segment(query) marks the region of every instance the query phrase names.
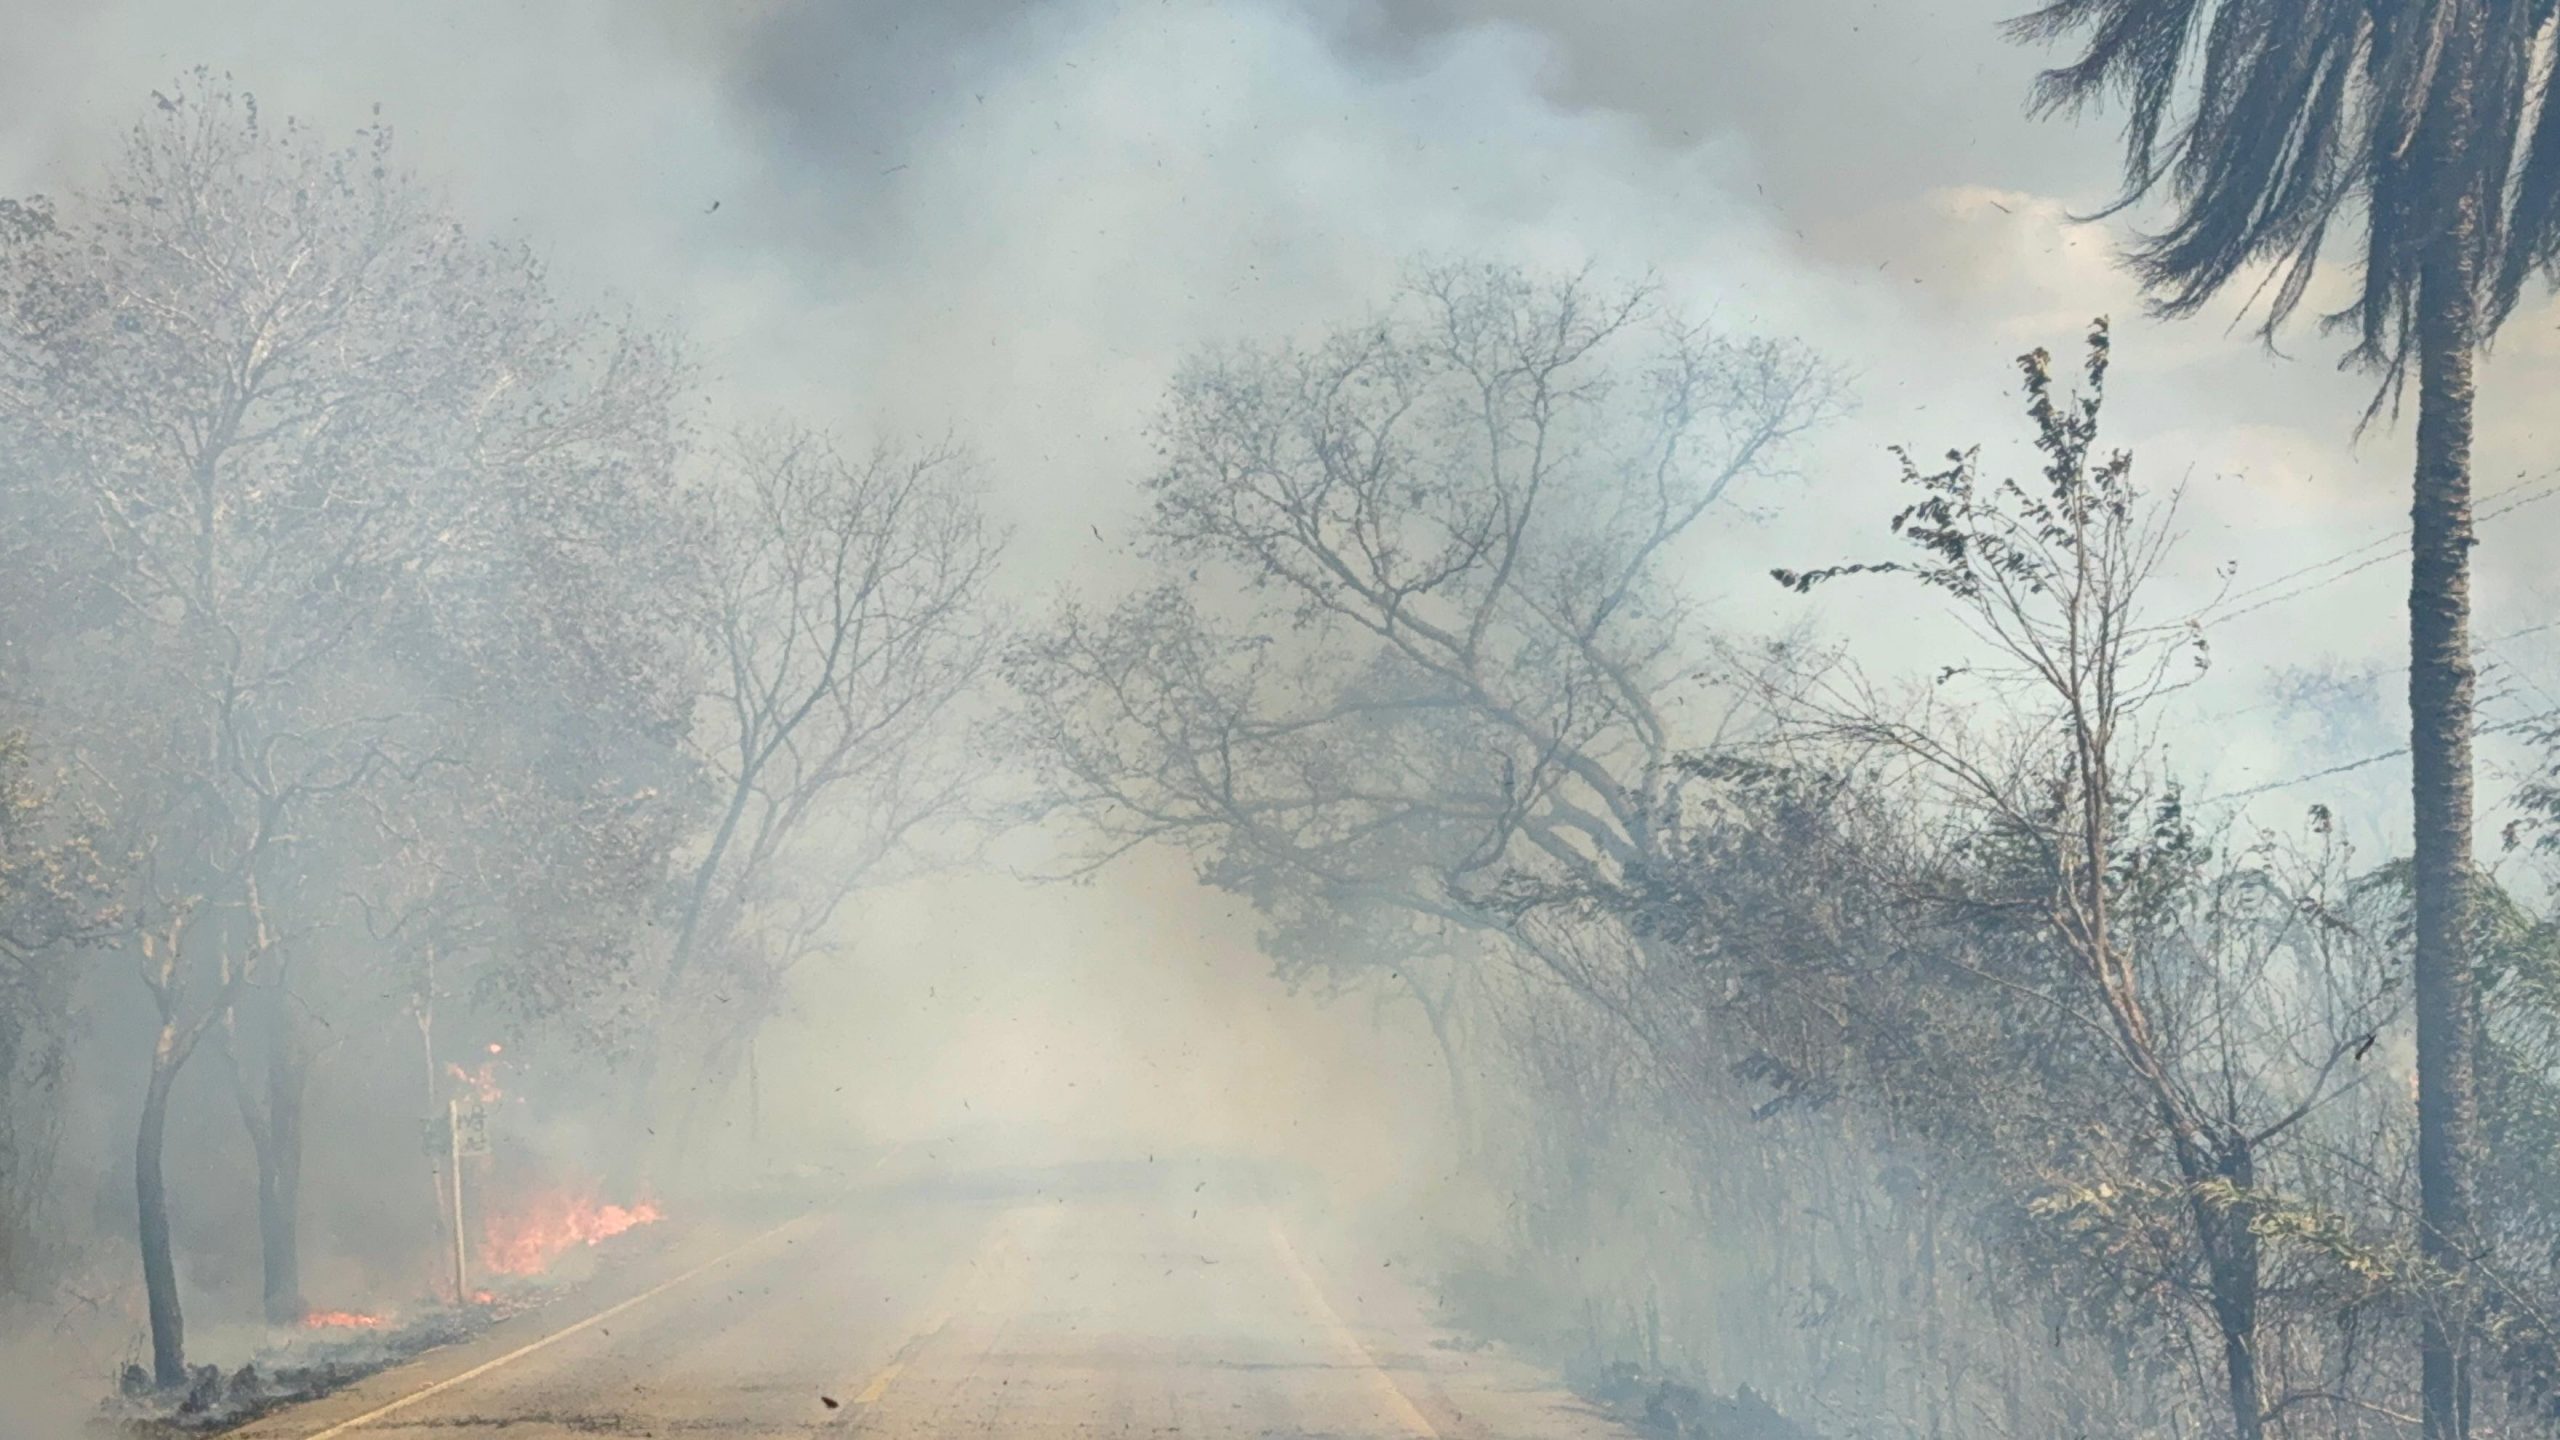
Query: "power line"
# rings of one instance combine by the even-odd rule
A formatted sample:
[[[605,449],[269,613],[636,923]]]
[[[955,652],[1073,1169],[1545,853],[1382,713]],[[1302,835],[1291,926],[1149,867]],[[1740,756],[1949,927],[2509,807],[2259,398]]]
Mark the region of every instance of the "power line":
[[[2226,603],[2260,598],[2214,617],[2217,625],[2299,597],[2409,553],[2410,543],[2403,532],[2396,530],[2374,540],[2291,571],[2224,598]],[[2521,477],[2484,498],[2492,501],[2514,497],[2475,515],[2475,523],[2494,519],[2560,495],[2560,481],[2550,471],[2539,477]],[[2346,568],[2272,596],[2266,592],[2350,560],[2357,561]],[[2537,478],[2544,483],[2520,495]],[[2374,554],[2366,553],[2386,544],[2391,547]]]
[[[2403,744],[2355,759],[2290,777],[2266,782],[2213,796],[2194,802],[2200,805],[2222,804],[2247,799],[2309,782],[2359,770],[2409,754],[2409,745]],[[2472,734],[2476,736],[2500,734],[2550,725],[2555,712],[2543,711],[2521,717],[2486,725],[2475,725]],[[2490,704],[2507,695],[2490,696]]]
[[[2352,772],[2409,754],[2409,745],[2403,744],[2351,760],[2285,778],[2265,782],[2205,798],[2197,804],[2219,804],[2243,800],[2317,780]],[[2560,709],[2548,709],[2517,718],[2473,727],[2474,736],[2501,734],[2550,725],[2560,714]],[[2512,629],[2474,646],[2474,655],[2491,653],[2498,646],[2514,640],[2560,628],[2560,617]],[[2475,702],[2473,710],[2512,698],[2515,691],[2506,688]],[[2214,720],[2232,718],[2282,702],[2269,701],[2216,716]],[[2367,675],[2407,672],[2408,664],[2370,670]]]
[[[2225,612],[2215,617],[2213,623],[2218,625],[2297,598],[2407,554],[2409,547],[2404,543],[2395,548],[2381,552],[2321,579]]]
[[[2410,546],[2403,531],[2393,530],[2363,544],[2318,560],[2224,597],[2224,604],[2264,597],[2211,618],[2214,626],[2305,595],[2409,552]],[[2538,476],[2520,475],[2483,498],[2491,507],[2475,515],[2475,523],[2496,519],[2560,494],[2560,471],[2547,471]],[[2560,627],[2560,620],[2549,620],[2516,629],[2474,644],[2474,656],[2489,654],[2500,644]],[[2206,723],[2237,718],[2285,703],[2278,697],[2209,716]],[[2269,591],[2351,560],[2354,565],[2272,596]],[[2387,673],[2405,673],[2410,667],[2404,664],[2365,669],[2365,677],[2376,678]],[[2377,554],[2368,553],[2385,544],[2392,547]]]
[[[2509,641],[2560,628],[2560,617],[2538,622],[2502,633],[2474,646],[2475,653],[2486,653]],[[2392,668],[2401,671],[2410,668],[2404,664]]]
[[[2409,553],[2411,544],[2405,532],[2395,530],[2365,543],[2292,570],[2225,597],[2225,602],[2252,601],[2212,618],[2214,626],[2297,598]],[[2194,801],[2202,806],[2230,803],[2363,769],[2409,754],[2409,745],[2403,744],[2347,761]],[[2492,520],[2560,495],[2560,470],[2536,476],[2520,476],[2485,497],[2492,507],[2475,513],[2475,523]],[[2560,627],[2560,617],[2519,627],[2473,645],[2474,656],[2492,653],[2498,645]],[[2473,728],[2473,736],[2501,734],[2550,724],[2560,711],[2543,712]],[[2210,717],[2206,723],[2233,718],[2283,703],[2273,699]],[[2368,677],[2407,672],[2408,664],[2367,669]],[[2509,698],[2513,691],[2501,691],[2475,703],[2473,709]],[[2269,592],[2314,574],[2321,577],[2277,594]],[[2347,567],[2325,575],[2320,573],[2343,563]]]
[[[2560,628],[2560,618],[2553,618],[2522,626],[2474,643],[2474,657],[2494,656],[2499,647],[2512,641]],[[2242,717],[2287,704],[2287,697],[2277,696],[2202,717],[2198,723],[2213,724]],[[2383,666],[2367,666],[2360,671],[2360,679],[2378,679],[2387,674],[2404,674],[2411,668],[2405,663]]]
[[[2394,530],[2366,543],[2321,559],[2248,587],[2224,598],[2228,601],[2246,600],[2339,563],[2401,540],[2402,532]]]

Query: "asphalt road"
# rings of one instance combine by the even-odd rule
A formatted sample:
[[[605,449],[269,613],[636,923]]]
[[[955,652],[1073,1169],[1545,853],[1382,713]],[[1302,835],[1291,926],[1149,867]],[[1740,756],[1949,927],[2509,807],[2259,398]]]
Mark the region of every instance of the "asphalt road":
[[[1414,1289],[1387,1262],[1352,1261],[1270,1199],[1169,1175],[1162,1183],[913,1185],[832,1204],[768,1229],[715,1233],[568,1301],[234,1433],[259,1440],[616,1436],[1115,1437],[1498,1437],[1513,1440],[1622,1436],[1516,1359],[1457,1345],[1431,1327]]]

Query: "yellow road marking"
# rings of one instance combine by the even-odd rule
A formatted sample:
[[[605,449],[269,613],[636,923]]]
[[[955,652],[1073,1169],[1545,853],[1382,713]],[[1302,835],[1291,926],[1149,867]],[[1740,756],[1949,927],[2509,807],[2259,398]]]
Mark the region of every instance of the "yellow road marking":
[[[758,1245],[821,1218],[820,1212],[810,1212],[768,1229],[635,1296],[470,1369],[307,1436],[304,1440],[331,1440],[473,1380],[584,1331],[678,1287]],[[885,1166],[904,1149],[903,1141],[884,1154],[870,1168],[875,1171]]]
[[[870,1407],[880,1402],[920,1349],[950,1326],[956,1312],[951,1307],[929,1312],[931,1318],[909,1326],[909,1338],[900,1344],[883,1367],[854,1398],[855,1407]],[[956,1307],[979,1288],[987,1265],[1013,1246],[1015,1238],[1011,1232],[1013,1216],[1009,1214],[993,1226],[976,1256],[965,1262],[956,1297],[947,1296]]]
[[[870,1406],[879,1402],[906,1367],[909,1359],[926,1343],[948,1326],[953,1316],[944,1311],[920,1326],[913,1327],[908,1340],[901,1344],[888,1363],[855,1398],[856,1406]]]
[[[1383,1409],[1407,1435],[1419,1440],[1438,1440],[1439,1432],[1377,1361],[1327,1297],[1275,1216],[1269,1230],[1277,1251],[1308,1302],[1308,1307],[1325,1325],[1338,1349],[1358,1359]]]
[[[311,1435],[305,1440],[331,1440],[475,1379],[597,1325],[685,1283],[764,1242],[819,1218],[813,1214],[798,1217],[757,1235],[648,1290],[482,1364]]]
[[[904,1361],[893,1361],[883,1369],[855,1399],[855,1404],[867,1406],[875,1404],[885,1395],[891,1384],[904,1368]]]
[[[921,1349],[948,1328],[960,1309],[984,1309],[981,1296],[998,1264],[1022,1249],[1022,1235],[1027,1221],[1044,1226],[1056,1219],[1053,1207],[1025,1207],[1005,1211],[992,1225],[976,1253],[954,1270],[955,1282],[941,1291],[945,1305],[928,1313],[931,1318],[909,1327],[909,1336],[851,1403],[859,1410],[878,1404]]]

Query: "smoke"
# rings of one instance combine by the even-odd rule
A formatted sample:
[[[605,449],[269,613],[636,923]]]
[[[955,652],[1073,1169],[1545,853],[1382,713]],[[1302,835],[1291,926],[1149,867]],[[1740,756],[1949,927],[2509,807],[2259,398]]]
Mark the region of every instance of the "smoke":
[[[568,292],[661,321],[690,340],[724,418],[787,414],[859,435],[954,435],[978,453],[1015,540],[1002,582],[1028,607],[1064,586],[1105,592],[1139,574],[1123,540],[1151,461],[1148,421],[1181,358],[1207,345],[1304,335],[1364,313],[1417,257],[1464,255],[1657,279],[1666,300],[1721,326],[1798,336],[1857,372],[1861,409],[1820,441],[1794,487],[1740,497],[1746,513],[1696,547],[1689,584],[1733,625],[1778,628],[1803,614],[1765,581],[1766,565],[1868,557],[1891,484],[1888,442],[1936,450],[2016,434],[2009,359],[2034,343],[2067,352],[2090,315],[2118,317],[2118,433],[2157,484],[2189,483],[2186,596],[2279,575],[2399,523],[2406,431],[2348,441],[2366,382],[2333,373],[2316,341],[2285,362],[2210,324],[2147,324],[2100,231],[2073,222],[2108,193],[2104,130],[2033,126],[2017,112],[2035,61],[1992,33],[2011,3],[1577,6],[1557,0],[1229,0],[687,5],[606,0],[406,6],[12,4],[1,62],[0,194],[62,189],[97,171],[152,90],[199,63],[326,129],[388,119],[405,153],[481,229],[524,237]],[[1433,1093],[1409,1020],[1349,1026],[1266,982],[1250,914],[1158,858],[1067,888],[982,876],[922,880],[859,905],[844,965],[808,977],[759,1061],[769,1140],[819,1151],[849,1130],[922,1144],[976,1126],[1107,1146],[1160,1138],[1273,1153],[1371,1191],[1423,1186],[1448,1159],[1435,1114],[1363,1098]],[[2326,655],[2350,667],[2394,663],[2397,592],[2384,568],[2313,608],[2258,615],[2215,644],[2227,667],[2194,701],[2207,714],[2254,700],[2266,667]],[[2525,320],[2485,392],[2484,486],[2524,470],[2560,351]],[[2553,556],[2503,535],[2483,555],[2489,631]],[[2222,734],[2209,757],[2239,783],[2280,764],[2274,741]]]
[[[2404,436],[2347,445],[2365,382],[2333,374],[2314,340],[2289,364],[2209,325],[2150,326],[2109,256],[2109,231],[2071,222],[2109,193],[2104,128],[2031,125],[2018,110],[2037,57],[1998,40],[1999,0],[1917,10],[1826,0],[1773,12],[1664,4],[1451,6],[1432,0],[1251,0],[1241,3],[589,4],[309,12],[281,6],[26,7],[6,73],[17,112],[0,146],[0,179],[12,192],[58,185],[95,162],[148,90],[198,62],[228,72],[278,110],[343,127],[382,107],[410,156],[484,226],[529,237],[565,286],[666,316],[691,339],[731,407],[888,432],[958,433],[983,452],[1023,535],[1010,574],[1029,593],[1093,573],[1148,461],[1143,427],[1176,360],[1202,343],[1290,333],[1361,312],[1416,255],[1479,254],[1537,265],[1654,273],[1685,306],[1730,324],[1799,334],[1865,375],[1865,419],[1834,436],[1821,467],[1826,504],[1766,497],[1808,541],[1838,543],[1836,515],[1885,487],[1881,442],[1937,447],[1999,433],[2008,356],[2034,342],[2066,347],[2092,313],[2119,319],[2125,431],[2159,475],[2234,476],[2198,498],[2201,528],[2241,536],[2268,573],[2359,540],[2396,510]],[[2522,344],[2493,371],[2484,475],[2530,452],[2529,403],[2556,357]],[[2317,530],[2297,524],[2300,487],[2316,484],[2333,503]],[[2341,626],[2340,649],[2372,648]]]
[[[1071,1158],[1077,1151],[1252,1154],[1294,1167],[1351,1201],[1409,1193],[1451,1162],[1443,1130],[1446,1084],[1427,1036],[1409,1013],[1354,998],[1331,1014],[1282,992],[1254,945],[1258,923],[1244,900],[1200,889],[1177,860],[1150,851],[1133,858],[1105,885],[1029,888],[1005,876],[949,877],[870,898],[852,927],[850,965],[807,977],[793,1014],[775,1028],[761,1082],[778,1103],[773,1144],[824,1155],[829,1136],[862,1132],[928,1148],[948,1138],[974,1151],[999,1151],[1023,1163]],[[961,918],[1009,911],[1020,928]],[[842,1048],[849,1042],[863,1053],[850,1078]]]

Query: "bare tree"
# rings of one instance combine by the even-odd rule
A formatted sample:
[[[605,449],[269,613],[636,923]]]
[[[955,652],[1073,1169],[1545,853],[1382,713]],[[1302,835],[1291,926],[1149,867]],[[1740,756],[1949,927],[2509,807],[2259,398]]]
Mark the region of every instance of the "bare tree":
[[[673,1015],[686,994],[717,992],[737,1019],[710,1038],[708,1060],[727,1074],[777,1000],[784,973],[819,946],[844,899],[894,861],[916,855],[919,835],[958,812],[979,777],[957,722],[994,652],[997,621],[986,589],[1003,542],[982,515],[968,458],[948,446],[847,456],[815,432],[786,429],[737,435],[707,496],[701,541],[708,557],[689,619],[708,690],[696,740],[716,794],[716,819],[682,888],[671,951],[655,988],[662,1015]],[[651,1088],[662,1033],[645,1054],[642,1087]],[[795,841],[824,838],[825,850],[795,857]]]
[[[237,1089],[259,1164],[269,1314],[300,1315],[294,1194],[300,1163],[299,1100],[314,1050],[301,1036],[293,973],[325,952],[289,943],[325,917],[279,917],[275,906],[343,893],[300,881],[328,816],[425,773],[440,723],[396,639],[404,615],[488,598],[459,579],[493,547],[537,543],[559,526],[513,527],[529,507],[561,509],[593,491],[561,482],[611,448],[610,467],[648,474],[649,431],[676,372],[646,342],[559,324],[528,256],[471,240],[395,164],[382,128],[338,147],[199,76],[135,128],[111,185],[62,207],[25,203],[10,210],[0,390],[14,485],[50,501],[79,546],[53,558],[59,626],[50,638],[48,703],[83,717],[84,765],[145,863],[146,979],[163,1016],[142,1125],[139,1206],[160,1381],[181,1378],[178,1307],[158,1146],[171,1086],[209,1024],[256,1003],[267,1083]],[[115,667],[83,664],[105,641],[123,658]]]
[[[1159,428],[1164,454],[1140,548],[1156,560],[1162,583],[1101,614],[1072,605],[1009,656],[1024,735],[1055,797],[1094,825],[1099,859],[1153,841],[1185,848],[1210,882],[1273,904],[1290,892],[1317,908],[1380,906],[1517,942],[1520,896],[1613,883],[1646,857],[1668,759],[1701,736],[1671,706],[1701,648],[1676,573],[1696,532],[1736,489],[1786,475],[1794,441],[1839,406],[1834,376],[1792,344],[1724,337],[1666,315],[1647,290],[1612,291],[1582,276],[1550,283],[1497,267],[1455,265],[1418,271],[1389,312],[1302,349],[1235,350],[1203,357],[1178,380]]]

